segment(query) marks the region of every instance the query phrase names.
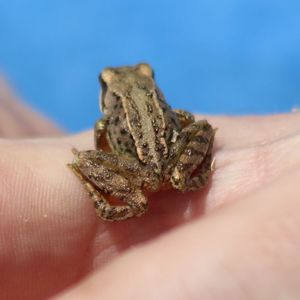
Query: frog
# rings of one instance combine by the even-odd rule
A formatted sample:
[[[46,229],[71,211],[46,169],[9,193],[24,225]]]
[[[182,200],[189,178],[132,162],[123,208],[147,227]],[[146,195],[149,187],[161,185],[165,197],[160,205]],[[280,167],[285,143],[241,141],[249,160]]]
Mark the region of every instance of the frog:
[[[119,221],[141,216],[148,210],[148,199],[147,194],[163,189],[172,188],[182,192],[194,191],[204,188],[207,184],[213,169],[213,158],[212,153],[216,129],[206,120],[196,120],[193,114],[184,110],[171,108],[155,81],[154,72],[151,66],[146,63],[141,63],[132,66],[112,67],[105,68],[99,75],[99,81],[101,86],[100,101],[100,109],[104,116],[96,122],[94,128],[94,137],[95,149],[79,151],[73,147],[74,159],[68,166],[80,180],[93,201],[97,216],[106,221]],[[112,198],[120,202],[115,204]],[[103,146],[108,144],[108,150]]]

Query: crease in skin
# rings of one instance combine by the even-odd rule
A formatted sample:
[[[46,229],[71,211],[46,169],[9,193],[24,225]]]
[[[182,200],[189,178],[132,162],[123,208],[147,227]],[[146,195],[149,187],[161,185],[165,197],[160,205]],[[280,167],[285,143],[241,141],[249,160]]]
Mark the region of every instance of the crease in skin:
[[[90,247],[90,251],[92,259],[92,268],[91,270],[105,266],[107,264],[117,257],[120,253],[120,252],[117,246],[111,243],[111,239],[109,235],[110,235],[108,230],[99,232],[99,229],[95,234],[94,236],[94,240],[92,242]],[[101,249],[101,251],[98,250]]]
[[[280,174],[293,168],[296,163],[300,162],[300,134],[295,135],[289,135],[275,140],[269,143],[262,144],[248,148],[240,148],[233,150],[224,150],[216,153],[216,168],[213,177],[213,184],[207,197],[207,202],[206,211],[208,212],[223,204],[233,201],[266,184],[271,181],[275,180]],[[217,184],[218,188],[214,188]],[[235,197],[231,197],[234,193]]]

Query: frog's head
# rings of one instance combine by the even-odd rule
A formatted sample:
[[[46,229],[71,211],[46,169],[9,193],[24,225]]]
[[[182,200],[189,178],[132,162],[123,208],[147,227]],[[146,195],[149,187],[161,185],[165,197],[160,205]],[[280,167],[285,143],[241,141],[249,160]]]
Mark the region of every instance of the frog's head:
[[[110,99],[113,95],[111,94],[118,95],[121,97],[125,95],[125,90],[136,81],[151,80],[151,82],[154,78],[154,73],[150,65],[145,63],[141,63],[131,67],[126,66],[124,67],[119,67],[111,68],[113,67],[106,68],[102,71],[99,77],[99,81],[101,86],[100,103],[100,108],[103,113],[108,104]]]

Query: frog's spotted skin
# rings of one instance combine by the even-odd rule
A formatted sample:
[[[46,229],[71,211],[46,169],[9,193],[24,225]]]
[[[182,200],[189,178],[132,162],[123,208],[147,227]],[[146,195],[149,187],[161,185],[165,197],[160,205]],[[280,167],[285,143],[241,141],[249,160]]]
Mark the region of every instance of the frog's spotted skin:
[[[144,194],[145,190],[156,191],[170,182],[173,187],[182,191],[196,190],[205,186],[211,173],[212,155],[212,149],[215,131],[207,121],[195,121],[193,115],[183,110],[172,110],[165,100],[161,92],[154,82],[152,68],[146,64],[141,64],[131,67],[107,68],[101,73],[100,80],[102,87],[101,102],[104,118],[95,123],[95,140],[96,150],[80,151],[74,150],[75,156],[73,163],[68,166],[78,176],[93,199],[98,216],[105,220],[115,221],[141,215],[147,210],[147,200]],[[108,194],[124,202],[124,205],[112,205],[107,199]],[[107,153],[102,150],[102,139],[106,139],[111,149],[111,153]]]

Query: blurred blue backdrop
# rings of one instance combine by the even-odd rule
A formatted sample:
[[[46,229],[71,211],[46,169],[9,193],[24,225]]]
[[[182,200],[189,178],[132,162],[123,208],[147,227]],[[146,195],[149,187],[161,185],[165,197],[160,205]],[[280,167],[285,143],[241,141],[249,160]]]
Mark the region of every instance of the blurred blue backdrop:
[[[99,88],[97,79],[99,71],[106,66],[126,65],[144,61],[153,65],[158,83],[173,107],[187,109],[195,112],[225,114],[268,113],[290,111],[293,106],[300,106],[300,1],[236,0],[221,1],[211,0],[162,1],[158,0],[146,1],[136,0],[38,1],[6,1],[0,0],[0,71],[5,73],[21,95],[31,104],[69,130],[75,131],[91,127],[99,116],[98,101]]]

